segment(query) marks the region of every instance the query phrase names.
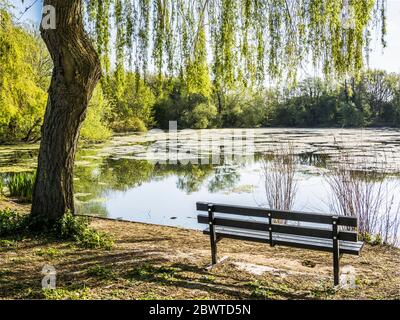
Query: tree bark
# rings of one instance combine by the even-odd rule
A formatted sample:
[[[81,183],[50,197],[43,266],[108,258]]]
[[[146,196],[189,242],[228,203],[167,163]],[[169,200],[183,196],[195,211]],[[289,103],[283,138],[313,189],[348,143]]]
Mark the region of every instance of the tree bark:
[[[101,76],[101,68],[98,56],[84,29],[81,0],[45,0],[43,5],[52,5],[56,10],[56,29],[41,29],[41,35],[50,53],[54,66],[42,131],[42,136],[39,154],[37,173],[33,194],[33,199],[31,212],[32,216],[45,218],[50,221],[55,221],[59,219],[68,211],[74,212],[73,181],[73,169],[80,129],[86,115],[88,105],[95,87]]]

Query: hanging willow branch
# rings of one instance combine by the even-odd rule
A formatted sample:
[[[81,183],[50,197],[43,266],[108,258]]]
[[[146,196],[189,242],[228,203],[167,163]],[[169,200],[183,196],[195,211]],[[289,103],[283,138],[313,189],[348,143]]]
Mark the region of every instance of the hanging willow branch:
[[[275,78],[296,78],[298,68],[310,59],[315,67],[320,67],[326,76],[343,76],[350,73],[356,74],[363,68],[371,33],[370,29],[379,26],[382,36],[382,44],[385,45],[386,21],[385,0],[86,0],[85,8],[88,24],[94,25],[93,36],[106,74],[111,71],[110,56],[115,60],[116,69],[133,66],[138,74],[145,76],[149,67],[156,73],[169,76],[178,74],[199,57],[197,51],[206,52],[206,60],[212,63],[209,71],[216,86],[228,88],[236,81],[242,81],[250,84],[263,83],[265,75]],[[116,53],[110,53],[111,38]]]

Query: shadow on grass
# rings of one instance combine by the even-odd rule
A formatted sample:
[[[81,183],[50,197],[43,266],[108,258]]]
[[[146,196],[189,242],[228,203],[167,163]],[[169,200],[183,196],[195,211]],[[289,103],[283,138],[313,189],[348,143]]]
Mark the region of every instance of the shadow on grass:
[[[175,293],[177,288],[199,291],[210,294],[211,297],[220,296],[235,299],[313,299],[305,294],[288,288],[275,282],[255,281],[253,276],[245,274],[242,278],[242,271],[225,270],[224,266],[217,268],[210,272],[204,269],[202,258],[195,262],[172,262],[166,256],[160,255],[164,247],[153,249],[139,249],[114,251],[73,248],[68,248],[68,243],[47,239],[40,241],[21,243],[21,249],[33,251],[28,255],[19,257],[17,249],[14,258],[7,262],[2,264],[4,271],[0,276],[0,297],[35,298],[44,298],[41,286],[42,277],[41,268],[46,264],[54,265],[57,271],[57,288],[78,289],[88,287],[92,289],[105,287],[105,283],[115,282],[127,289],[130,283],[147,283],[153,285],[147,287],[160,287],[165,288]],[[36,255],[34,249],[45,246],[55,245],[60,249],[68,249],[59,257],[47,259]],[[155,242],[169,239],[161,237],[148,239],[128,239],[129,243],[150,241]],[[120,242],[126,243],[127,239]],[[34,266],[30,265],[31,260]]]

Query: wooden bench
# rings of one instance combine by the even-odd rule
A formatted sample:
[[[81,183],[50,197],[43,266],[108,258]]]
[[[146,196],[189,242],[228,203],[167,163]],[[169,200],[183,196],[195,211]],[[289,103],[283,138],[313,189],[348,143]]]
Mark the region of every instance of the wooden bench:
[[[196,206],[198,211],[206,211],[207,214],[198,214],[198,223],[209,225],[202,233],[210,235],[212,264],[217,264],[217,244],[221,239],[226,238],[267,243],[271,246],[279,245],[329,252],[333,253],[334,286],[339,285],[339,258],[344,254],[359,255],[364,243],[358,241],[357,224],[357,218],[344,216],[339,216],[315,213],[291,212],[252,207],[246,207],[211,203],[197,202]],[[302,225],[294,225],[293,222],[302,222]]]

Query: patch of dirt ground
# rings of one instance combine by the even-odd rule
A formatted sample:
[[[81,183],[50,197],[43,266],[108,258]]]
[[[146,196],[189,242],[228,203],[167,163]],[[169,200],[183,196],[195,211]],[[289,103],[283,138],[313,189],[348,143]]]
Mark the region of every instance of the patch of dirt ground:
[[[165,299],[400,299],[400,250],[387,247],[366,245],[360,257],[345,255],[341,260],[341,269],[344,274],[350,270],[355,271],[354,286],[340,289],[333,289],[331,254],[277,246],[272,248],[264,244],[224,239],[218,245],[218,257],[224,261],[210,270],[206,269],[210,262],[209,238],[197,231],[153,225],[106,220],[93,218],[91,224],[93,228],[111,233],[116,241],[112,250],[90,250],[77,247],[70,243],[60,242],[46,242],[35,239],[26,239],[19,241],[0,241],[0,299]],[[45,265],[53,266],[56,271],[56,290],[42,290],[42,270]]]

